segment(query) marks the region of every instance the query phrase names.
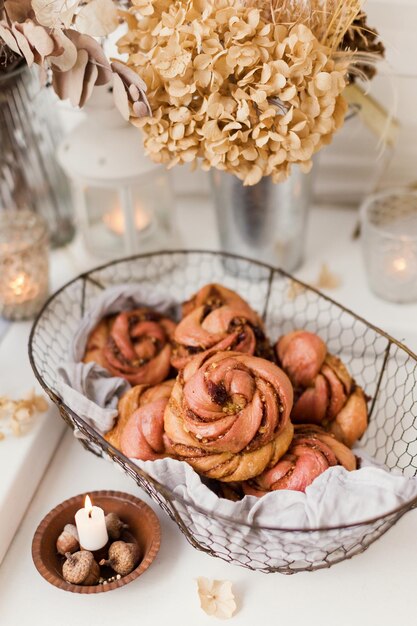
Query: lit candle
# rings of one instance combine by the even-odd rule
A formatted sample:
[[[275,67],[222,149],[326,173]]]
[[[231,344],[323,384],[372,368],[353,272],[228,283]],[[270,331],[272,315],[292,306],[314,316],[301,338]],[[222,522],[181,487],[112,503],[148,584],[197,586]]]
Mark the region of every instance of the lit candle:
[[[23,272],[19,272],[9,280],[9,293],[5,296],[9,303],[24,303],[36,298],[39,293],[39,285],[37,285],[29,275]]]
[[[103,220],[106,225],[111,231],[120,236],[125,235],[125,217],[121,207],[115,207],[113,210],[105,214]],[[149,215],[140,207],[136,207],[135,212],[135,218],[134,222],[137,231],[142,231],[146,229],[151,221]]]
[[[28,319],[37,314],[47,298],[49,273],[47,224],[41,217],[26,209],[14,210],[5,209],[0,212],[0,315],[6,318],[15,320]]]
[[[94,551],[98,550],[105,546],[108,541],[108,535],[105,520],[104,511],[99,507],[93,506],[88,494],[85,499],[85,504],[83,508],[78,510],[75,516],[76,525],[79,537],[81,547],[87,550]]]
[[[399,257],[393,260],[393,270],[399,274],[403,274],[406,271],[408,266],[407,261],[404,257]]]

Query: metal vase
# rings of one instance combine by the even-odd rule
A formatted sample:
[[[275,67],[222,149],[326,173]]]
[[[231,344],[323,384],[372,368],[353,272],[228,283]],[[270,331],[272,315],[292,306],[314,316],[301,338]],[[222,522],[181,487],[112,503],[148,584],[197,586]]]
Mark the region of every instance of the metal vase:
[[[249,257],[279,267],[290,272],[296,270],[303,261],[308,212],[312,199],[312,174],[303,174],[297,167],[286,182],[274,184],[270,177],[265,177],[254,186],[243,186],[242,181],[230,174],[216,170],[212,171],[212,183],[222,251]]]
[[[72,239],[74,231],[72,200],[69,184],[56,159],[56,148],[62,136],[55,101],[49,89],[41,87],[37,74],[24,66],[12,72],[0,74],[0,209],[28,208],[42,215],[48,224],[50,243],[56,247],[64,244]]]

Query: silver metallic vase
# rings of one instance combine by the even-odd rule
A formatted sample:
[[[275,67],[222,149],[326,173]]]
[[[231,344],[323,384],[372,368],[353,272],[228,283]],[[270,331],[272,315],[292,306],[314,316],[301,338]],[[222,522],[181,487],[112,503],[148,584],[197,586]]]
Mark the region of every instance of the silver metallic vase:
[[[222,251],[237,254],[280,267],[285,270],[291,272],[298,268],[302,262],[304,253],[308,211],[312,201],[312,174],[303,174],[298,168],[294,168],[288,180],[282,183],[274,184],[270,177],[265,177],[254,186],[243,186],[242,181],[230,174],[216,170],[212,170],[212,183]]]

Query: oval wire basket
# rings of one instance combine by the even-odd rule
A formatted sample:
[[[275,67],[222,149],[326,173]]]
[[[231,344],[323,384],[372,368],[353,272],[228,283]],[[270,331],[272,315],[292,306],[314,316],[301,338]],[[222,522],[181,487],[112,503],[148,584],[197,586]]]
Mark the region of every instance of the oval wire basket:
[[[67,358],[70,341],[81,319],[96,296],[108,286],[125,283],[144,283],[157,286],[179,301],[183,301],[205,284],[211,282],[221,283],[243,295],[252,307],[263,315],[269,337],[274,340],[280,335],[296,328],[305,328],[320,335],[327,343],[329,351],[341,357],[358,383],[363,386],[370,399],[370,417],[369,426],[361,442],[366,452],[389,470],[397,469],[409,477],[417,475],[417,356],[389,335],[311,287],[295,279],[283,271],[255,261],[229,254],[203,251],[168,251],[135,256],[106,264],[81,275],[64,286],[50,298],[34,323],[29,342],[29,354],[32,367],[39,382],[58,408],[62,417],[81,437],[81,441],[87,449],[116,463],[175,521],[192,546],[209,554],[253,570],[288,574],[325,568],[362,552],[417,504],[417,498],[386,514],[359,523],[307,530],[263,527],[210,512],[165,487],[112,446],[81,418],[62,402],[57,391],[57,369]]]

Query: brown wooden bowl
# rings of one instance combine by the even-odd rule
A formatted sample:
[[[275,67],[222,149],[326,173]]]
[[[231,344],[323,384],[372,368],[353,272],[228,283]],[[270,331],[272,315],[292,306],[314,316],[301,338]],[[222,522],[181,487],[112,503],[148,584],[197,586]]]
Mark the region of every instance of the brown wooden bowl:
[[[129,526],[129,532],[134,538],[140,548],[142,556],[138,566],[129,574],[109,583],[86,586],[72,584],[65,581],[62,576],[62,569],[63,557],[57,553],[56,544],[58,537],[67,523],[74,523],[74,518],[76,511],[84,506],[84,499],[86,494],[81,494],[64,501],[52,510],[40,523],[35,533],[32,544],[32,557],[37,570],[48,582],[61,589],[76,593],[99,593],[112,590],[125,585],[137,578],[149,567],[159,551],[160,543],[160,524],[158,518],[154,512],[146,503],[132,495],[116,491],[98,491],[89,493],[94,504],[101,507],[106,514],[114,512]]]

